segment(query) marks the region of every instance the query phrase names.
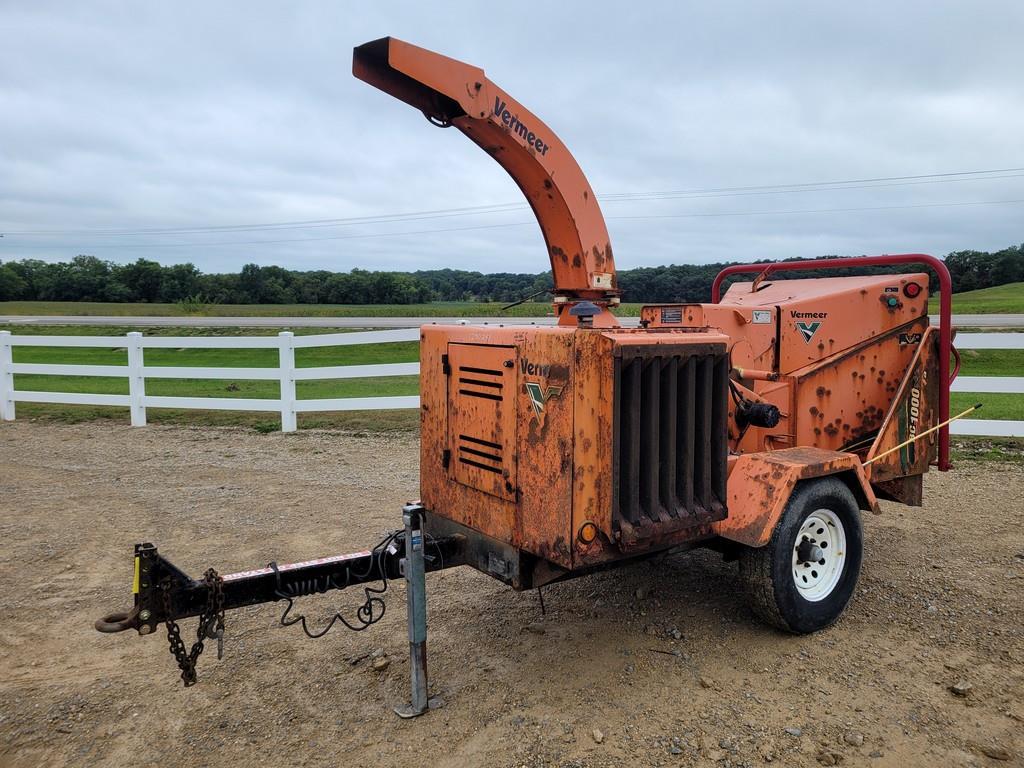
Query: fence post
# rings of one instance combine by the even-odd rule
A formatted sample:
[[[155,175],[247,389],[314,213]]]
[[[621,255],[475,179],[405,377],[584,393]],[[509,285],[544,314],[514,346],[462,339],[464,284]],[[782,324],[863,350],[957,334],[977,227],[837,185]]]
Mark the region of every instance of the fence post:
[[[294,375],[295,366],[294,343],[294,333],[285,331],[279,333],[279,364],[280,386],[281,427],[283,432],[293,432],[297,430],[297,421],[295,408],[296,390]]]
[[[13,357],[10,331],[0,331],[0,418],[5,421],[11,421],[15,420],[14,381],[12,369]]]
[[[144,402],[145,394],[144,362],[141,332],[127,332],[128,370],[131,426],[146,426],[146,410]]]

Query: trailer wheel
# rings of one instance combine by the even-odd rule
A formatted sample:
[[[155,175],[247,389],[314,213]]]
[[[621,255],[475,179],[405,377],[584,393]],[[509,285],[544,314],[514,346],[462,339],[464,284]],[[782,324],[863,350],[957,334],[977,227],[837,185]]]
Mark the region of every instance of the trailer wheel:
[[[858,506],[850,489],[840,479],[829,477],[801,483],[796,487],[767,545],[759,548],[744,548],[740,558],[740,576],[745,583],[751,607],[763,619],[782,630],[798,634],[806,634],[825,628],[837,620],[850,600],[857,582],[862,561],[863,537]]]

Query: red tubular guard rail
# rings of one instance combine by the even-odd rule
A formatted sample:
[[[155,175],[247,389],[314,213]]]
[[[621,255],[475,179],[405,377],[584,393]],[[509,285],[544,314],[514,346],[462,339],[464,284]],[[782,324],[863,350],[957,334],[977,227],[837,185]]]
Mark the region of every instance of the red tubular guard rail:
[[[719,272],[712,285],[712,303],[719,304],[721,297],[721,287],[724,279],[737,274],[762,273],[816,269],[847,268],[909,264],[926,265],[937,275],[940,287],[939,392],[939,422],[949,419],[950,397],[950,385],[956,374],[950,375],[950,358],[952,347],[951,305],[952,281],[946,265],[938,258],[925,254],[897,254],[887,255],[798,261],[732,265]],[[950,469],[949,454],[949,429],[948,425],[939,430],[939,445],[938,468],[941,472]]]

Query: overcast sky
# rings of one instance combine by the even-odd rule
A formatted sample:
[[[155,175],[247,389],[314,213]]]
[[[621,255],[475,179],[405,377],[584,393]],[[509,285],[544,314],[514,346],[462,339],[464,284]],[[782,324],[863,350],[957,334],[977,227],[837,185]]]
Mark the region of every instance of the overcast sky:
[[[0,1],[0,233],[0,259],[67,259],[82,252],[123,263],[143,256],[166,264],[191,261],[204,271],[236,270],[248,262],[299,269],[423,269],[448,267],[494,271],[540,271],[548,267],[543,241],[528,209],[385,223],[227,232],[114,236],[88,232],[291,222],[407,213],[521,202],[519,190],[495,163],[457,131],[432,128],[415,110],[351,77],[352,46],[389,34],[480,66],[490,78],[547,122],[573,152],[602,202],[619,267],[818,255],[1001,248],[1024,241],[1024,170],[848,188],[614,200],[604,196],[943,174],[1024,167],[1024,2],[739,2],[431,3],[427,2],[59,3]],[[78,234],[17,235],[58,230]]]

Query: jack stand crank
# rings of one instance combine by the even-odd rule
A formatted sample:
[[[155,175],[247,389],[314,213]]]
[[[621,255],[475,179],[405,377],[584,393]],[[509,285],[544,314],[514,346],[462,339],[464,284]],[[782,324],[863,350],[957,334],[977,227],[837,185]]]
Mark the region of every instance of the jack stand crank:
[[[429,708],[426,645],[427,626],[426,621],[426,597],[424,551],[425,544],[422,527],[424,506],[410,503],[403,508],[403,520],[405,528],[405,556],[400,563],[406,580],[409,643],[410,649],[411,703],[394,709],[398,716],[408,719],[423,715]]]

